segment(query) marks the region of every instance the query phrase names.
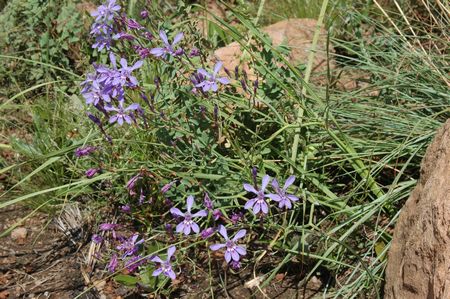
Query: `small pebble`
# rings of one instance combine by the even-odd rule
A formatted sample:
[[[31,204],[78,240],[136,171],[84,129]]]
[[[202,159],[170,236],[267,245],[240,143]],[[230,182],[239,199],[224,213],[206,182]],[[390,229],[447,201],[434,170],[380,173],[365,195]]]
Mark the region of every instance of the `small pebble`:
[[[19,241],[17,240],[22,240],[26,239],[27,235],[27,229],[23,227],[20,227],[15,229],[11,232],[11,236],[12,240]]]

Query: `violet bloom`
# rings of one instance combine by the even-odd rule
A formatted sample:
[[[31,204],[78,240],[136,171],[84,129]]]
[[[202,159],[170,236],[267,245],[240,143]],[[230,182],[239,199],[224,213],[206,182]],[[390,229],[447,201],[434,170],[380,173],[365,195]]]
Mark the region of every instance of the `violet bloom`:
[[[202,217],[203,217],[207,216],[207,212],[205,210],[201,210],[195,214],[191,214],[191,210],[194,203],[194,198],[192,195],[188,197],[186,201],[187,203],[187,210],[184,214],[177,208],[171,208],[170,211],[173,214],[184,218],[184,220],[178,224],[176,228],[176,232],[179,233],[183,232],[185,235],[189,235],[192,229],[195,233],[199,233],[200,229],[196,222],[194,222],[193,218]]]
[[[266,196],[277,202],[279,202],[279,208],[283,208],[284,206],[287,210],[292,208],[292,202],[298,201],[299,199],[297,196],[290,194],[287,193],[287,188],[293,184],[295,180],[295,176],[290,176],[286,181],[282,189],[279,187],[279,183],[275,178],[272,182],[272,185],[276,192],[276,194],[269,194]]]
[[[100,230],[105,231],[114,230],[119,227],[119,224],[108,223],[104,223],[99,226],[99,228]]]
[[[116,254],[113,254],[110,261],[108,265],[108,271],[111,272],[115,272],[116,269],[118,265],[118,258]]]
[[[223,215],[221,211],[219,209],[215,209],[212,214],[213,215],[213,219],[216,221],[220,219]]]
[[[90,16],[96,17],[96,21],[107,21],[112,20],[115,14],[115,12],[119,11],[121,7],[115,3],[117,1],[113,0],[108,0],[107,2],[99,6],[96,11],[92,12]]]
[[[135,255],[137,256],[131,256],[125,263],[125,268],[131,273],[135,272],[138,268],[138,267],[143,265],[148,261],[139,255]]]
[[[152,261],[160,264],[160,267],[153,272],[151,276],[158,276],[162,274],[172,279],[172,280],[176,278],[176,273],[172,270],[171,259],[176,250],[176,246],[172,246],[168,248],[167,255],[167,260],[163,261],[160,257],[156,256],[151,258],[150,260]]]
[[[97,168],[91,168],[87,170],[86,170],[85,174],[87,178],[91,178],[101,170]]]
[[[142,10],[140,13],[141,18],[144,19],[148,18],[149,14],[150,13],[146,10]]]
[[[110,58],[111,62],[116,70],[114,73],[115,76],[112,79],[112,84],[118,86],[123,86],[134,87],[138,85],[137,79],[133,76],[131,74],[133,71],[139,68],[144,64],[142,60],[137,61],[133,66],[128,66],[128,61],[124,58],[120,58],[120,64],[122,68],[118,69],[117,70],[116,60],[115,55],[111,53]]]
[[[230,266],[233,270],[237,270],[241,268],[241,263],[238,261],[233,261],[235,260],[231,261]]]
[[[201,234],[202,239],[206,239],[213,235],[214,234],[216,229],[211,227],[212,228],[207,228],[202,231]]]
[[[85,147],[81,147],[76,149],[74,155],[79,158],[85,156],[89,155],[97,150],[97,148],[93,146],[87,146]]]
[[[130,213],[131,211],[131,207],[127,204],[120,207],[120,208],[122,212],[126,213]]]
[[[218,90],[218,86],[217,82],[219,82],[222,84],[229,84],[230,80],[226,77],[217,77],[218,73],[222,67],[223,63],[219,61],[220,62],[217,62],[215,66],[212,74],[201,68],[197,70],[197,72],[205,77],[204,81],[201,82],[195,85],[195,87],[201,87],[204,92],[208,92],[210,90],[214,91],[214,92]]]
[[[234,237],[230,240],[228,237],[226,229],[222,224],[219,228],[219,233],[222,235],[226,242],[221,244],[215,244],[210,246],[211,250],[215,251],[220,249],[226,247],[225,255],[225,259],[228,264],[232,260],[236,262],[240,260],[240,256],[246,255],[246,249],[242,246],[236,244],[237,240],[242,238],[246,235],[246,230],[239,230]]]
[[[127,256],[134,255],[137,251],[138,250],[137,246],[145,241],[144,240],[144,239],[137,241],[138,237],[139,237],[138,234],[134,234],[129,238],[127,239],[121,244],[116,247],[119,250],[124,251],[122,258],[124,258]]]
[[[199,49],[194,47],[191,51],[190,50],[189,57],[193,58],[192,57],[200,56],[200,51]]]
[[[131,112],[136,110],[139,108],[139,104],[135,103],[134,103],[130,105],[126,108],[123,107],[123,101],[120,101],[118,107],[108,106],[105,107],[105,110],[110,111],[114,111],[118,112],[114,115],[110,117],[109,122],[110,124],[117,122],[120,126],[123,125],[124,121],[129,124],[133,123],[132,122],[132,119],[129,113],[126,112]]]
[[[172,44],[169,43],[168,38],[165,32],[166,31],[161,30],[159,34],[163,42],[164,46],[165,47],[159,48],[154,48],[149,52],[152,54],[157,57],[159,57],[166,58],[168,54],[172,56],[176,56],[176,51],[174,48],[176,44],[180,42],[183,37],[183,33],[182,32],[177,34],[174,38]]]
[[[168,183],[163,186],[160,191],[161,191],[162,194],[164,194],[168,192],[173,185],[174,184],[178,181],[176,180],[173,181]]]
[[[135,186],[138,181],[141,177],[141,176],[142,175],[138,174],[134,176],[127,182],[126,187],[128,190],[130,195],[134,195],[136,194],[135,190]]]
[[[233,224],[235,224],[240,221],[241,221],[243,217],[243,213],[241,212],[237,213],[233,213],[231,216],[231,219],[230,219]]]
[[[213,207],[213,203],[208,194],[208,193],[205,192],[204,201],[204,206],[209,210],[213,210],[214,206]]]
[[[94,242],[95,244],[99,244],[102,243],[103,239],[103,237],[97,234],[93,234],[91,239],[93,243]]]
[[[258,197],[248,200],[244,207],[245,209],[249,209],[253,208],[252,210],[255,215],[261,212],[265,214],[267,214],[269,208],[265,198],[267,196],[264,192],[270,180],[270,176],[269,175],[265,175],[262,180],[262,184],[260,189],[256,189],[251,185],[246,183],[242,185],[247,192],[255,193],[254,194]]]

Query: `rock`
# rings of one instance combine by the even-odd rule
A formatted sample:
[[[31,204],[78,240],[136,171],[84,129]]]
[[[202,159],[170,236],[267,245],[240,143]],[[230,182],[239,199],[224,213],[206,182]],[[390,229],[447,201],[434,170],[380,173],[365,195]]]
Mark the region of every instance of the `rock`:
[[[27,229],[23,227],[17,227],[19,228],[15,228],[11,233],[11,236],[12,240],[17,241],[22,241],[26,239],[27,235]]]
[[[432,143],[427,150],[421,165],[420,180],[401,211],[399,218],[394,231],[394,235],[389,252],[386,273],[385,298],[450,298],[450,170],[450,119],[445,124],[437,133]]]
[[[313,19],[287,19],[263,28],[262,31],[268,34],[272,41],[274,46],[278,46],[285,43],[290,49],[289,62],[296,64],[302,63],[306,64],[308,60],[308,56],[312,47],[313,36],[316,29],[317,21]],[[252,73],[249,69],[247,64],[241,63],[242,53],[240,46],[238,42],[233,42],[225,47],[217,49],[213,54],[217,59],[222,61],[227,69],[232,70],[237,66],[247,71],[252,77]],[[322,28],[316,50],[313,66],[313,70],[325,71],[327,58],[326,51],[327,32]]]

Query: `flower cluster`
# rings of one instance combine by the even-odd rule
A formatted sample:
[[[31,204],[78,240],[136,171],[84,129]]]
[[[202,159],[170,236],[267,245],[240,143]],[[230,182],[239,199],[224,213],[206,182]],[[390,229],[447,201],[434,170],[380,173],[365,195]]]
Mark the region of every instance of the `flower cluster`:
[[[249,200],[248,200],[244,207],[246,209],[252,209],[252,211],[255,215],[260,213],[267,214],[269,211],[269,205],[265,198],[270,198],[270,199],[279,203],[279,208],[292,209],[292,203],[297,201],[300,199],[298,197],[292,194],[287,193],[287,189],[293,184],[295,180],[295,176],[290,176],[286,181],[283,187],[284,188],[280,188],[277,180],[275,179],[272,180],[272,186],[274,189],[275,193],[266,194],[265,191],[270,181],[270,176],[266,175],[262,178],[262,183],[260,188],[251,185],[247,183],[242,184],[244,188],[248,193],[252,193],[257,196]]]
[[[111,44],[114,37],[113,19],[117,14],[121,7],[115,3],[115,0],[108,0],[107,2],[99,6],[91,15],[96,18],[91,28],[91,34],[95,37],[95,42],[92,47],[100,51],[104,49],[110,50]]]
[[[139,104],[133,103],[127,107],[124,107],[125,97],[125,88],[134,88],[138,85],[138,81],[132,74],[133,71],[139,68],[143,65],[143,61],[137,61],[134,65],[130,66],[125,58],[120,58],[120,68],[117,66],[115,54],[111,52],[109,55],[112,67],[108,67],[103,65],[95,65],[95,73],[88,74],[86,79],[82,84],[82,89],[81,93],[84,97],[87,105],[92,105],[101,112],[109,117],[109,122],[113,123],[117,122],[121,126],[124,122],[131,124],[136,115],[132,113],[140,109]]]

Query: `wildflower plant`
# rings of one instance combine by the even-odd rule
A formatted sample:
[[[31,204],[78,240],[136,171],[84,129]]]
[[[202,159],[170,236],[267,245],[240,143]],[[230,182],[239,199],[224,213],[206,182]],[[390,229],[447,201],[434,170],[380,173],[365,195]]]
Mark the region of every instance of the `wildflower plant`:
[[[113,189],[115,205],[122,218],[140,223],[131,234],[122,235],[117,227],[111,224],[102,224],[99,231],[112,231],[101,239],[96,235],[92,241],[107,251],[109,258],[105,268],[112,272],[122,268],[135,275],[166,276],[173,280],[176,276],[171,262],[177,246],[179,256],[194,254],[204,259],[213,251],[223,251],[225,260],[231,269],[241,269],[254,254],[248,254],[248,243],[264,229],[257,225],[263,215],[273,227],[283,219],[278,215],[288,209],[294,209],[299,198],[288,189],[294,184],[295,177],[290,177],[282,189],[278,185],[278,173],[286,173],[288,165],[275,167],[276,173],[264,166],[263,159],[274,159],[278,154],[269,150],[259,138],[271,139],[272,134],[284,126],[284,120],[277,118],[277,109],[285,109],[273,99],[258,95],[265,83],[249,77],[243,69],[236,68],[233,75],[220,60],[210,58],[205,54],[213,51],[192,27],[175,28],[145,9],[135,18],[126,15],[114,1],[107,1],[95,14],[94,47],[105,55],[93,64],[81,85],[81,94],[85,99],[88,119],[95,124],[107,142],[96,146],[96,151],[90,148],[80,149],[74,154],[78,157],[87,157],[106,147],[110,153],[102,163],[88,168],[89,174],[98,175],[93,169],[101,169],[102,173],[115,173],[114,180],[120,181],[119,187]],[[263,111],[255,111],[249,99],[265,101],[269,107]],[[169,246],[166,260],[154,255],[163,247]],[[202,208],[196,211],[194,195],[203,195]],[[233,237],[229,237],[225,225],[230,226],[236,233]],[[187,260],[181,258],[177,264],[182,272]],[[253,154],[264,150],[264,158]],[[214,243],[217,237],[221,237],[224,243]],[[283,141],[275,136],[275,142]]]

